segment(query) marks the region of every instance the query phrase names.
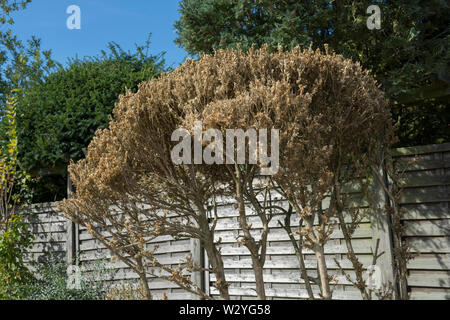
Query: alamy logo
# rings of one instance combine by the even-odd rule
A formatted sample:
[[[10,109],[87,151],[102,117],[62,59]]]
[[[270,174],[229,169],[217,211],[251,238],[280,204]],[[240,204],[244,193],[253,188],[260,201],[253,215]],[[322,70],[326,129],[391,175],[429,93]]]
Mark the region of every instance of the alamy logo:
[[[381,29],[381,10],[379,6],[377,5],[371,5],[367,8],[366,13],[372,15],[368,17],[366,23],[368,30]]]
[[[77,29],[81,29],[81,10],[79,6],[75,5],[71,5],[67,8],[66,13],[71,15],[66,19],[66,25],[69,30]]]
[[[381,290],[383,281],[382,276],[382,272],[380,267],[376,265],[371,265],[367,267],[367,272],[366,270],[367,275],[366,284],[370,291],[371,290]]]
[[[67,289],[73,289],[80,290],[81,288],[81,272],[79,266],[73,265],[69,265],[67,269]]]
[[[209,129],[202,133],[202,122],[198,121],[194,123],[193,146],[193,152],[194,158],[192,162],[192,137],[188,130],[181,128],[177,129],[172,133],[171,140],[179,142],[171,151],[171,158],[174,164],[235,164],[259,164],[261,168],[259,172],[263,175],[273,175],[277,173],[279,168],[279,130],[275,129],[271,129],[270,144],[270,156],[268,156],[268,134],[267,129],[260,129],[257,131],[251,128],[245,131],[241,129],[227,129],[226,132],[225,142],[221,131],[217,129]],[[248,149],[248,162],[246,162],[246,155]],[[224,151],[224,143],[225,145],[225,154]]]

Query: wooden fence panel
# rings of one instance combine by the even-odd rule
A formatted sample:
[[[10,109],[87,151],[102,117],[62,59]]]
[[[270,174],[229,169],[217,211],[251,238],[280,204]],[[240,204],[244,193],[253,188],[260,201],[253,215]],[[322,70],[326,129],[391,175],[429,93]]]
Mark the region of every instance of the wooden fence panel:
[[[31,213],[28,217],[27,223],[30,225],[31,230],[35,236],[34,245],[30,250],[25,260],[29,262],[33,261],[42,262],[47,258],[50,253],[57,259],[64,259],[66,255],[67,219],[58,214],[54,203],[44,203],[42,204],[35,204],[31,206]]]
[[[267,257],[264,267],[264,277],[267,299],[291,299],[308,298],[304,283],[300,276],[298,261],[288,235],[285,230],[281,228],[278,221],[285,218],[280,215],[273,218],[269,225],[270,229],[268,237]],[[239,230],[239,216],[233,200],[227,204],[219,207],[217,212],[219,217],[216,228],[215,239],[221,243],[220,248],[223,256],[226,278],[230,285],[230,294],[232,299],[252,299],[256,298],[254,275],[250,256],[247,248],[236,243],[237,239],[241,234]],[[352,265],[345,255],[347,251],[341,230],[336,228],[325,248],[326,262],[331,275],[336,274],[337,283],[334,287],[333,296],[338,299],[361,299],[361,296],[340,273],[334,259],[335,258],[339,261],[343,268],[351,274]],[[356,253],[365,267],[371,264],[372,258],[372,229],[369,219],[356,230],[353,242]],[[251,232],[257,241],[260,239],[261,223],[256,215],[249,206],[248,211],[248,220],[252,227]],[[315,257],[311,250],[304,249],[306,267],[310,276],[317,277],[317,265]],[[211,294],[218,299],[218,291],[214,288],[215,276],[210,273]],[[291,219],[291,226],[294,228],[299,226],[299,216],[293,215]],[[319,288],[313,284],[313,292],[320,293]],[[281,201],[276,205],[287,206],[286,201]]]
[[[415,160],[414,164],[406,169],[404,182],[405,186],[402,199],[402,206],[407,212],[403,222],[408,226],[403,240],[410,244],[417,257],[408,263],[408,290],[412,299],[450,299],[450,213],[449,209],[450,201],[450,143],[445,144],[397,149],[395,154],[397,158],[409,161]]]
[[[96,239],[92,238],[85,228],[80,226],[79,231],[80,244],[79,245],[79,255],[80,265],[89,266],[95,268],[96,262],[100,261],[100,267],[107,270],[102,279],[107,286],[129,281],[135,282],[139,279],[138,275],[122,262],[115,262],[111,261],[112,255],[110,251]],[[190,239],[185,239],[175,240],[170,237],[162,237],[154,240],[147,244],[150,249],[157,245],[156,258],[162,263],[174,268],[191,252]],[[149,286],[155,299],[163,299],[164,294],[170,299],[192,299],[196,298],[190,293],[180,289],[177,285],[168,281],[159,278],[149,277]]]
[[[136,282],[139,278],[129,267],[122,262],[111,262],[112,254],[98,240],[93,238],[84,227],[78,226],[70,228],[71,222],[58,211],[55,203],[32,204],[30,217],[28,223],[35,236],[34,245],[29,251],[26,258],[27,263],[36,262],[44,263],[50,254],[61,261],[72,261],[85,268],[86,271],[94,274],[98,280],[102,280],[106,286],[118,284],[129,281]],[[157,258],[161,263],[175,267],[191,252],[191,239],[174,240],[170,237],[161,237],[146,245],[151,246],[158,245]],[[197,299],[194,295],[181,289],[175,284],[152,276],[149,280],[149,286],[155,299],[163,299],[164,294],[170,299]],[[70,239],[77,240],[71,248]],[[77,257],[76,261],[71,259]]]

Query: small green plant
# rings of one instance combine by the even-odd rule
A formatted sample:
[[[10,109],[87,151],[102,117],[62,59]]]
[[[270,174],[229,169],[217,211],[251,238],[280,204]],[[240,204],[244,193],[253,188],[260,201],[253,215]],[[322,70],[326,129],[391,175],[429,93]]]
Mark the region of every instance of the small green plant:
[[[21,298],[20,290],[19,289],[22,284],[26,283],[32,279],[32,275],[25,265],[23,259],[24,250],[32,245],[33,236],[27,226],[23,221],[22,215],[14,215],[6,221],[7,228],[2,221],[2,230],[0,236],[0,299],[8,299]]]
[[[32,279],[32,275],[25,265],[23,258],[25,253],[33,244],[33,235],[24,221],[25,214],[19,212],[31,197],[27,186],[30,178],[26,173],[19,168],[17,157],[18,152],[17,148],[16,111],[17,94],[20,90],[13,90],[7,98],[5,109],[5,113],[7,125],[7,140],[2,143],[0,150],[0,299],[10,299],[21,298],[20,291],[18,288]]]
[[[104,271],[100,266],[89,267],[90,271],[84,271],[82,267],[80,281],[81,288],[75,290],[68,285],[67,264],[50,255],[45,263],[33,263],[35,270],[34,272],[35,278],[21,288],[23,298],[27,300],[102,300],[104,295],[101,282],[94,279],[99,279],[99,275]]]

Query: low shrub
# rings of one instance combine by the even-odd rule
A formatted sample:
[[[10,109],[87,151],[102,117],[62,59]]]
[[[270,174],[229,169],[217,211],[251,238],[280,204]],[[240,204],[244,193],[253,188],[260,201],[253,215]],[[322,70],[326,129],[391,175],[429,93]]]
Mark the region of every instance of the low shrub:
[[[46,263],[38,263],[34,264],[34,272],[35,278],[21,288],[21,296],[27,300],[102,300],[104,295],[101,281],[96,280],[104,270],[97,266],[91,271],[85,271],[81,267],[81,279],[80,281],[81,289],[71,289],[68,285],[68,276],[66,263],[57,260],[56,258],[50,257]]]

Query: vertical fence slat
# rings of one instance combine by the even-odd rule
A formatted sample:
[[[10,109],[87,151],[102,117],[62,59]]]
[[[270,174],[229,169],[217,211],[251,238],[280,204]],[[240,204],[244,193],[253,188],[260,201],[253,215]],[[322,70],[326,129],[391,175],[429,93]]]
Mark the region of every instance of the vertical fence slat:
[[[384,283],[390,283],[395,286],[394,275],[393,252],[391,228],[390,217],[388,214],[383,214],[384,209],[388,202],[387,195],[386,195],[382,186],[375,178],[374,180],[375,210],[371,225],[373,236],[372,235],[373,250],[375,250],[378,241],[379,239],[378,255],[383,253],[377,260],[377,264],[381,269]],[[387,182],[386,176],[384,168],[380,168],[378,172],[385,182]]]
[[[66,260],[68,265],[77,264],[77,247],[79,246],[78,241],[78,237],[77,233],[78,229],[75,225],[75,223],[68,219],[67,224],[67,230],[66,253]],[[72,183],[69,174],[67,174],[67,198],[71,198],[72,192]]]
[[[203,268],[203,251],[199,239],[195,239],[191,238],[190,241],[190,251],[192,256],[192,260],[195,264],[195,265],[201,267],[199,268]],[[204,278],[204,272],[202,271],[197,271],[192,273],[191,277],[191,281],[195,284],[203,291],[205,291]],[[200,296],[195,296],[196,299]]]

